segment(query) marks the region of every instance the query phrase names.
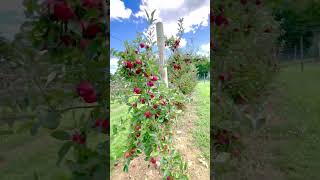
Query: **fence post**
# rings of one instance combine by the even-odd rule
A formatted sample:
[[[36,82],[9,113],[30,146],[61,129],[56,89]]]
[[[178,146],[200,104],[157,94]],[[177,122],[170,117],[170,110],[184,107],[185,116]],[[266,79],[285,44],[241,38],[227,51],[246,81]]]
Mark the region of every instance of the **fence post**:
[[[318,56],[320,60],[320,39],[319,37],[318,48],[319,53]]]
[[[301,54],[301,71],[302,73],[304,68],[303,59],[304,56],[303,51],[303,36],[301,36],[300,41],[300,46],[301,50],[300,48]]]
[[[298,60],[297,59],[297,45],[295,45],[294,54],[294,61]]]
[[[167,71],[167,67],[165,67],[165,56],[164,58],[165,44],[164,39],[165,39],[163,30],[163,26],[162,22],[157,22],[159,23],[156,23],[157,42],[158,47],[159,59],[159,68],[161,76],[164,81],[166,85],[167,88],[168,86],[168,80]]]

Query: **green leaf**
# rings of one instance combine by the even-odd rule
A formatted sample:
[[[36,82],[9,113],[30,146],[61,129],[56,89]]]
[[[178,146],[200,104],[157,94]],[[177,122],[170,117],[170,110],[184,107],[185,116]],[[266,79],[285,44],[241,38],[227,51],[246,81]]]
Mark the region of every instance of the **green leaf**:
[[[151,21],[154,22],[155,21],[154,16],[154,14],[156,10],[154,10],[151,14]]]
[[[184,168],[182,169],[187,170],[188,165],[185,161],[184,166]]]
[[[86,57],[90,59],[92,59],[95,55],[96,57],[96,54],[98,51],[101,45],[102,44],[98,41],[93,41],[89,46],[87,49],[86,53]]]
[[[61,146],[61,147],[58,153],[58,156],[57,165],[60,165],[61,162],[72,146],[74,144],[70,141],[69,141],[65,143]]]
[[[97,167],[93,174],[93,178],[91,179],[96,180],[100,180],[107,179],[108,176],[109,178],[108,167],[100,165],[100,166]]]
[[[23,131],[30,130],[33,126],[34,122],[30,121],[26,121],[25,123],[21,124],[21,126],[18,126],[17,130],[15,131],[18,133],[25,132]]]
[[[56,42],[58,38],[57,34],[60,34],[58,33],[59,31],[59,27],[52,25],[50,27],[50,31],[49,29],[47,39],[48,47],[54,47],[56,44]]]
[[[54,80],[57,75],[58,74],[54,71],[55,72],[52,72],[48,75],[47,80],[45,84],[45,86],[46,88],[48,84]]]
[[[52,131],[51,136],[59,140],[69,140],[70,138],[70,134],[67,132],[62,130],[58,130],[53,132]]]
[[[32,126],[30,130],[30,134],[33,136],[35,136],[37,133],[39,129],[41,124],[39,122],[35,122]]]
[[[3,135],[9,135],[14,133],[14,131],[12,130],[0,130],[0,136]]]
[[[39,176],[37,172],[34,172],[33,176],[34,174],[34,180],[40,180]]]
[[[164,173],[164,177],[166,177],[170,175],[169,170],[170,169],[165,169]]]
[[[145,10],[147,16],[148,22],[150,19],[148,12]]]
[[[116,125],[113,125],[113,133],[115,136],[118,132],[118,129]]]
[[[40,120],[42,127],[53,130],[57,128],[59,126],[60,122],[60,114],[56,112],[49,112],[45,113],[44,112],[40,113]]]
[[[141,149],[137,149],[137,154],[141,154],[142,152],[142,150]]]
[[[124,166],[123,171],[127,173],[128,173],[128,166],[127,162]]]
[[[90,9],[86,12],[85,17],[86,19],[90,19],[97,18],[99,15],[99,13],[96,9],[92,8]]]

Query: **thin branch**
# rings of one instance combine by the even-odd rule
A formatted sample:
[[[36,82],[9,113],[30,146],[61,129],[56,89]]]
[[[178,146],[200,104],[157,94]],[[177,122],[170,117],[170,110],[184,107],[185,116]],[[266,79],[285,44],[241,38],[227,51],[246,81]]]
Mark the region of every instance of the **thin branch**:
[[[99,105],[93,105],[91,106],[79,106],[69,107],[64,109],[58,110],[59,112],[63,113],[70,110],[78,109],[91,108],[95,108],[101,106]]]
[[[106,20],[108,12],[106,0],[104,0],[102,1],[103,9],[103,13]]]
[[[54,107],[50,102],[48,98],[40,84],[39,85],[37,81],[33,76],[33,80],[35,84],[39,89],[41,93],[48,105],[53,112],[55,109]]]
[[[0,120],[1,121],[7,121],[19,119],[27,119],[35,117],[34,116],[34,114],[21,114],[23,115],[12,116],[2,117]]]

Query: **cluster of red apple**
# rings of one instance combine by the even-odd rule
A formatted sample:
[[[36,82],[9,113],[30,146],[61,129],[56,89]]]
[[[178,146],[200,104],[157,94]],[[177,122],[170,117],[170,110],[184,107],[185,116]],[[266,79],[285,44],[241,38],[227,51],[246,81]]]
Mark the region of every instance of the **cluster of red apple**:
[[[216,24],[219,27],[223,26],[225,27],[229,25],[229,20],[225,15],[225,11],[224,6],[220,6],[219,9],[219,13],[215,15],[213,12],[210,16],[210,21],[212,24]],[[247,33],[252,29],[252,26],[249,24],[244,27],[244,32]],[[271,33],[272,31],[272,27],[266,27],[264,30],[265,33]],[[244,6],[248,5],[248,1],[250,0],[240,0],[240,3]],[[262,4],[262,1],[260,0],[256,0],[255,3],[258,6]],[[238,28],[234,28],[233,30],[234,32],[238,32],[241,30]]]
[[[94,125],[94,127],[98,129],[102,129],[102,132],[106,134],[109,128],[110,124],[109,124],[110,122],[106,119],[97,119]],[[79,131],[75,131],[72,136],[71,139],[74,143],[79,144],[85,144],[86,140],[86,137],[84,133],[79,133]]]
[[[97,94],[92,84],[88,81],[83,81],[81,82],[80,83],[76,88],[77,92],[78,95],[87,103],[92,103],[97,102]]]
[[[177,52],[175,51],[179,48],[180,44],[180,40],[181,41],[179,37],[178,39],[174,40],[174,42],[173,43],[168,40],[165,42],[165,47],[169,46],[171,47],[169,47],[172,52]]]
[[[143,73],[144,77],[148,78],[149,76],[150,78],[150,74],[147,74],[149,73],[143,71],[143,65],[144,65],[140,58],[138,58],[134,60],[129,60],[123,61],[123,67],[126,71],[129,76],[139,75]],[[140,43],[139,46],[142,50],[143,49],[145,48],[146,50],[150,48],[149,45],[145,45],[144,43]],[[152,87],[154,84],[151,82],[149,82],[149,86]],[[135,50],[135,54],[139,54],[139,49],[137,50]],[[158,78],[156,76],[152,78]],[[158,79],[154,80],[156,81]]]
[[[174,43],[173,47],[173,51],[174,51],[178,48],[180,43],[180,39],[177,39]]]
[[[180,42],[180,38],[178,39],[176,39],[172,45],[171,44],[170,48],[173,52],[177,52],[175,51],[179,48]],[[173,63],[173,66],[174,70],[181,70],[181,65],[177,63]],[[166,46],[170,44],[169,42],[166,42]]]
[[[86,136],[85,135],[80,133],[77,131],[72,135],[72,141],[77,144],[81,144],[81,145],[85,144],[86,140]]]
[[[232,133],[232,132],[226,129],[219,129],[215,132],[214,136],[215,144],[226,145],[232,144],[231,143],[231,141],[234,140],[239,140],[240,138],[240,134],[236,133]]]
[[[91,81],[84,81],[80,82],[76,88],[77,94],[87,103],[92,103],[97,102],[97,94],[93,86],[90,82]],[[109,128],[109,121],[106,119],[97,119],[95,122],[94,127],[106,134]],[[79,144],[81,144],[85,143],[85,140],[82,135],[77,132],[75,132],[72,139],[75,142]]]
[[[135,154],[136,150],[136,148],[132,148],[131,150],[124,153],[125,158],[128,158]],[[141,137],[140,136],[141,125],[139,124],[137,124],[134,129],[135,129],[135,137],[137,138]]]
[[[106,119],[97,119],[95,122],[94,127],[99,130],[100,130],[104,133],[106,134],[109,129],[110,125],[110,122]]]
[[[232,80],[233,77],[231,73],[226,73],[228,74],[220,74],[219,76],[219,80],[223,82]]]
[[[235,71],[231,71],[231,73],[229,72],[224,74],[220,74],[218,77],[221,82],[223,83],[230,82],[233,78],[233,72]],[[238,104],[245,104],[247,101],[245,97],[243,95],[237,94],[237,95],[233,97],[235,103]],[[231,84],[227,84],[228,87]],[[217,103],[219,103],[218,101]]]
[[[101,19],[103,17],[103,13],[102,0],[80,0],[80,4],[73,6],[64,0],[48,0],[44,3],[48,9],[49,17],[53,22],[57,22],[63,24],[64,24],[63,29],[60,29],[61,33],[60,34],[60,44],[67,46],[76,46],[84,50],[99,33],[103,33],[103,27],[101,23],[99,23],[99,18]],[[77,22],[81,28],[81,35],[80,39],[73,35],[75,31],[68,29],[68,25],[71,21],[73,22]],[[86,21],[84,21],[84,13],[93,9],[100,10],[100,14],[96,17]]]
[[[106,119],[100,119],[96,120],[96,121],[94,125],[95,128],[103,130],[101,131],[106,134],[108,130],[110,125],[108,120]],[[79,133],[79,131],[75,131],[73,134],[71,139],[74,143],[84,145],[86,141],[86,137],[84,133]]]
[[[142,94],[142,90],[140,88],[136,87],[134,89],[133,87],[133,91],[136,95],[140,95]],[[150,118],[152,117],[152,113],[150,111],[146,111],[144,114],[145,118],[149,119]],[[159,97],[160,103],[160,105],[165,106],[167,105],[167,103],[163,98],[162,96]],[[152,81],[157,81],[158,80],[157,76],[151,76],[151,81],[150,81],[148,81],[147,85],[150,86],[150,82],[154,83]],[[149,100],[154,99],[154,94],[149,91],[147,93],[149,96],[150,97]],[[153,104],[152,107],[155,110],[159,109],[159,105],[157,104]],[[144,98],[140,98],[139,100],[141,104],[145,104],[145,100]],[[154,115],[156,120],[160,115],[160,112],[159,111],[155,114]],[[136,108],[138,103],[134,102],[131,105],[131,106]]]
[[[234,133],[226,129],[218,129],[214,134],[213,138],[214,140],[214,146],[223,146],[227,147],[239,142],[240,140],[240,134],[238,133]],[[232,155],[235,157],[239,157],[240,155],[240,150],[237,148],[232,148]]]
[[[141,60],[139,59],[137,59],[133,62],[129,60],[124,61],[123,66],[127,71],[128,72],[136,71],[136,75],[138,75],[142,72],[141,65],[143,64]],[[146,85],[151,88],[152,86],[153,88],[156,82],[157,82],[159,78],[155,75],[150,75],[145,72],[144,75],[144,76],[147,80]],[[136,95],[140,95],[143,93],[142,89],[138,87],[134,87],[133,89],[133,93]],[[148,119],[152,117],[152,113],[150,111],[146,111],[144,114],[146,119]],[[149,91],[145,92],[148,94],[149,98],[149,100],[154,99],[154,97],[155,97],[153,93]],[[160,102],[161,105],[166,106],[167,102],[160,96],[159,98]],[[146,103],[146,99],[142,98],[140,98],[139,101],[141,104],[145,104]],[[133,102],[131,105],[132,107],[136,108],[137,106],[137,102]],[[158,109],[158,105],[157,104],[153,104],[155,105],[152,105],[153,109]],[[160,115],[159,111],[158,113],[154,114],[155,118],[158,118]],[[140,47],[142,48],[147,47],[142,43],[140,43]],[[133,69],[136,68],[135,70]],[[138,70],[138,74],[137,72]]]

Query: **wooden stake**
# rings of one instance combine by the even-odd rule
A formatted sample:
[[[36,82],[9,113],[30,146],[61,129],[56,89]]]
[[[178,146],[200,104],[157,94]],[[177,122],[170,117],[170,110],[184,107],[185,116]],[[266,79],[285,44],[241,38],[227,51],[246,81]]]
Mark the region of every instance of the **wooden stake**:
[[[159,56],[159,69],[161,76],[165,83],[168,88],[168,83],[167,68],[165,66],[165,56],[164,58],[165,44],[164,39],[165,39],[163,30],[163,26],[162,22],[158,22],[157,24],[156,22],[157,41]]]

